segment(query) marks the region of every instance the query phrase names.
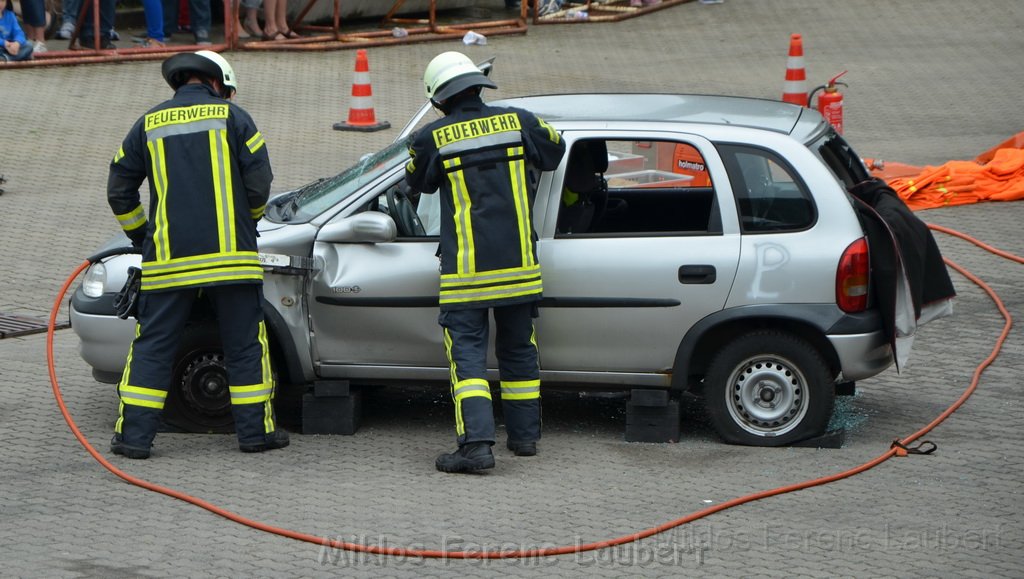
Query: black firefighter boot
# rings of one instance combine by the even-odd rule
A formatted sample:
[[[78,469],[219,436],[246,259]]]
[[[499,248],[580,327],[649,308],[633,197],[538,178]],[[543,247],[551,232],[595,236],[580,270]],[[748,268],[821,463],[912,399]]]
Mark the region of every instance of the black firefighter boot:
[[[271,403],[265,403],[237,404],[232,405],[232,409],[240,451],[244,453],[258,453],[287,447],[290,442],[288,433],[279,427],[275,419]],[[264,432],[268,421],[276,426],[272,432]]]
[[[441,454],[436,460],[436,467],[439,471],[451,473],[469,472],[493,468],[495,464],[490,442],[474,442],[462,445],[456,452]]]
[[[111,452],[132,459],[149,459],[151,452],[151,447],[159,425],[160,410],[136,405],[122,404],[121,409],[121,431],[115,433],[111,441]]]

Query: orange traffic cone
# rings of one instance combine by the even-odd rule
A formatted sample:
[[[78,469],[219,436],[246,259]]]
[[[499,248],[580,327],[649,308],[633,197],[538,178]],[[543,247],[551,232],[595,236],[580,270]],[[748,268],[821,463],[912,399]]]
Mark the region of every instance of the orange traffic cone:
[[[793,33],[790,39],[790,45],[783,91],[782,101],[808,107],[808,93],[806,81],[806,73],[803,60],[803,47],[801,34]]]
[[[386,121],[377,122],[372,102],[372,89],[370,81],[367,53],[365,49],[357,50],[354,78],[352,88],[352,99],[347,120],[334,124],[333,129],[338,130],[373,131],[390,128],[390,123]]]

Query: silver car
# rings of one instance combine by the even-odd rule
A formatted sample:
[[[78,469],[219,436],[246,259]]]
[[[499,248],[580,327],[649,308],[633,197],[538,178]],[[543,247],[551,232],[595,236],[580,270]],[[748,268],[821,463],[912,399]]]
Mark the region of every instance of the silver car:
[[[846,189],[869,176],[860,158],[816,111],[775,101],[728,97],[660,94],[570,94],[506,99],[492,104],[526,108],[552,124],[565,138],[568,153],[555,171],[536,175],[535,224],[545,289],[537,329],[544,385],[589,390],[660,390],[701,395],[716,430],[727,442],[766,446],[786,445],[825,432],[838,385],[874,376],[892,365],[893,355],[880,316],[871,303],[867,240]],[[280,388],[305,390],[322,381],[341,380],[364,386],[418,384],[448,388],[449,369],[438,324],[438,194],[411,196],[404,185],[407,137],[419,119],[414,119],[394,143],[334,176],[272,198],[259,230],[265,270],[265,308]],[[164,420],[182,429],[203,431],[230,427],[229,397],[216,332],[207,308],[197,307],[177,358]],[[112,299],[138,255],[120,255],[92,265],[72,299],[71,324],[81,340],[81,353],[99,381],[115,383],[122,370],[135,323],[115,318]],[[127,244],[122,236],[105,249]]]

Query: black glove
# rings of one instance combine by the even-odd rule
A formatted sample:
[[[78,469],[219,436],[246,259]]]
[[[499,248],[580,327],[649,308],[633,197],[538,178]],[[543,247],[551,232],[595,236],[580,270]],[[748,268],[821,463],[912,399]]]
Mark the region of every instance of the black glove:
[[[139,297],[141,284],[141,269],[136,267],[129,267],[126,281],[124,285],[114,298],[114,304],[116,311],[117,317],[121,319],[127,319],[131,317],[137,318]]]
[[[146,236],[146,232],[145,228],[140,228],[128,233],[129,238],[133,247],[138,248],[142,248]]]

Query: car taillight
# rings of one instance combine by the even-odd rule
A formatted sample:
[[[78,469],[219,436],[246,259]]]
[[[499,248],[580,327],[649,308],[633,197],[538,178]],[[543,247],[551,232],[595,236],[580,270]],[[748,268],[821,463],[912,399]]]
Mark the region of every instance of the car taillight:
[[[836,276],[836,298],[837,304],[844,312],[853,313],[864,311],[867,306],[869,287],[869,258],[868,245],[865,238],[861,238],[847,247],[840,260]]]

